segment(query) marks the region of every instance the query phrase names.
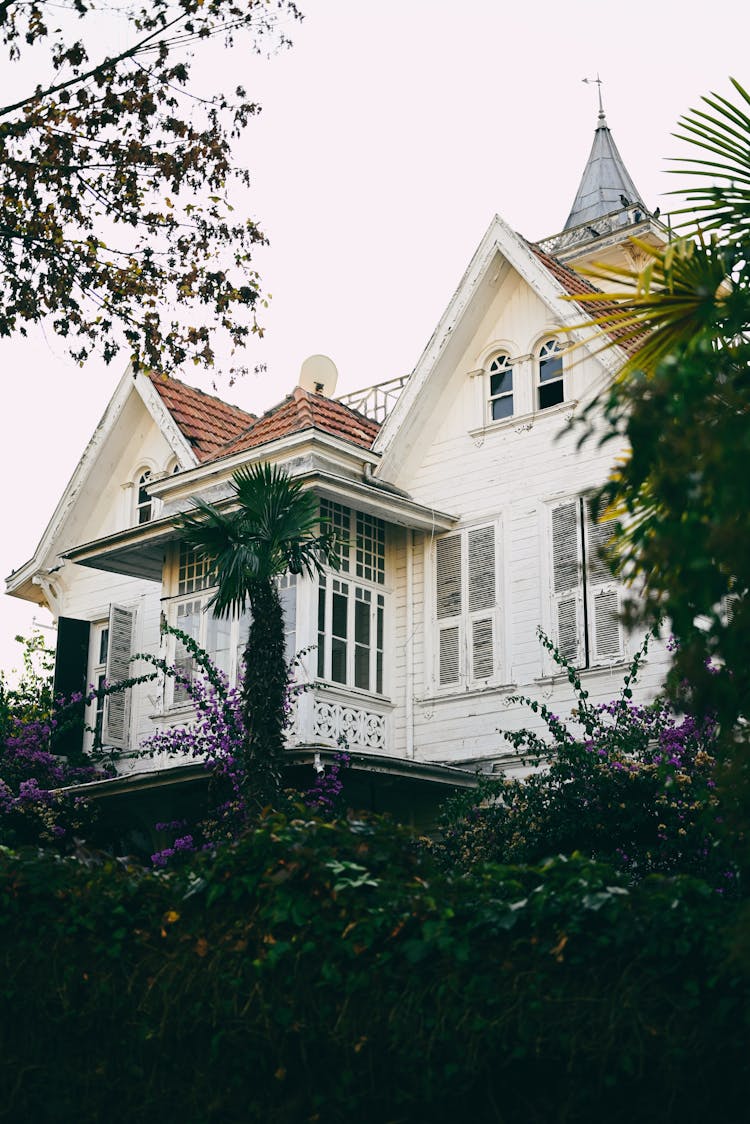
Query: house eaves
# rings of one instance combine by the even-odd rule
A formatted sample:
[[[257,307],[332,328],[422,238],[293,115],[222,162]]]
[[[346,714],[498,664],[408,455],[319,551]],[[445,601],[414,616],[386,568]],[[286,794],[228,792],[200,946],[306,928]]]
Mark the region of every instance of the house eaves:
[[[133,527],[73,548],[62,555],[65,559],[78,565],[161,583],[166,547],[180,538],[178,523],[180,512],[176,512],[146,524]],[[425,532],[449,530],[455,524],[457,517],[428,507],[397,491],[327,472],[313,469],[299,474],[299,478],[318,494],[338,502],[344,502],[393,524]],[[231,510],[233,505],[230,498],[219,501],[219,507]]]
[[[362,772],[385,777],[404,779],[444,788],[476,788],[478,782],[476,773],[448,765],[366,752],[350,751],[348,768],[355,772]],[[190,763],[160,769],[131,773],[63,788],[58,792],[97,800],[208,780],[209,776],[204,764]],[[332,763],[339,753],[337,748],[308,746],[297,749],[285,750],[281,759],[284,768]]]
[[[272,440],[249,450],[217,459],[154,483],[148,491],[165,503],[174,503],[194,496],[201,491],[229,482],[234,472],[243,467],[261,463],[274,464],[287,469],[291,475],[297,475],[297,460],[314,451],[319,451],[344,471],[360,475],[366,466],[376,466],[379,458],[367,450],[352,445],[339,438],[311,428]]]
[[[169,516],[115,533],[76,547],[64,553],[63,557],[70,562],[91,568],[157,582],[162,582],[165,550],[168,544],[179,539],[179,532],[175,525],[173,516]]]

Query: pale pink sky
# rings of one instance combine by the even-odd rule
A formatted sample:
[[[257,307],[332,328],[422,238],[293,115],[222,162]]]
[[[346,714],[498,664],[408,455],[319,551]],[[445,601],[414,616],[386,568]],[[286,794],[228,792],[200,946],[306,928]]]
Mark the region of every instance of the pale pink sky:
[[[263,104],[263,114],[249,126],[239,157],[253,172],[252,209],[272,243],[256,257],[272,306],[263,316],[267,334],[248,349],[247,364],[267,363],[268,373],[229,389],[218,377],[219,393],[254,412],[277,401],[296,384],[300,363],[310,353],[330,354],[339,368],[339,393],[411,371],[494,212],[533,240],[558,231],[566,219],[592,140],[596,117],[595,89],[580,80],[601,73],[606,114],[617,144],[646,205],[669,210],[665,157],[681,150],[671,136],[679,116],[710,90],[729,93],[729,74],[749,85],[746,62],[750,12],[747,0],[724,0],[716,10],[692,0],[633,0],[620,5],[596,0],[525,0],[517,5],[491,0],[300,0],[306,15],[303,25],[288,27],[295,46],[269,60],[246,54],[234,63],[249,92]],[[39,330],[29,340],[0,341],[0,372],[4,421],[0,455],[5,504],[0,560],[2,578],[29,558],[124,368],[126,360],[77,368],[52,333]],[[48,622],[47,613],[0,595],[0,668],[11,668],[19,658],[13,634],[29,632],[33,615]],[[222,51],[203,70],[204,89],[212,88],[212,65],[224,75],[231,61]],[[0,72],[0,97],[20,88],[4,62]],[[189,370],[185,378],[209,390],[212,376]]]

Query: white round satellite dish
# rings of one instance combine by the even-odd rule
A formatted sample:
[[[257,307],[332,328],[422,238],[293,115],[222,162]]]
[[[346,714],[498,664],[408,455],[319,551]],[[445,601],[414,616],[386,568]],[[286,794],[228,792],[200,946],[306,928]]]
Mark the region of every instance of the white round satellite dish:
[[[324,355],[312,355],[303,362],[301,367],[298,385],[308,391],[328,397],[332,396],[336,388],[338,373],[336,366],[330,358]]]

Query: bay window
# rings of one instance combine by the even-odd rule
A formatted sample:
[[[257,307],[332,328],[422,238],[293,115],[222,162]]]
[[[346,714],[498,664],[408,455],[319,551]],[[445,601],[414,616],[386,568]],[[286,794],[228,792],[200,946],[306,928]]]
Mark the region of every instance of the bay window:
[[[214,575],[209,561],[184,544],[180,544],[177,565],[177,596],[172,600],[170,608],[170,623],[191,638],[208,654],[212,661],[227,677],[231,684],[242,680],[244,654],[249,632],[251,617],[249,607],[241,614],[228,617],[217,617],[207,606],[215,590]],[[284,574],[278,581],[281,604],[284,617],[287,661],[292,662],[296,651],[296,613],[297,581],[295,575]],[[195,660],[189,649],[181,639],[174,638],[173,664],[183,677],[190,679],[195,669]],[[189,684],[174,679],[172,690],[172,706],[187,703],[190,698]]]
[[[340,504],[324,500],[321,504],[321,517],[336,532],[341,564],[339,571],[326,571],[320,576],[318,592],[318,677],[322,680],[379,694],[384,692],[384,643],[386,603],[385,584],[385,527],[382,520],[362,512],[354,512]]]

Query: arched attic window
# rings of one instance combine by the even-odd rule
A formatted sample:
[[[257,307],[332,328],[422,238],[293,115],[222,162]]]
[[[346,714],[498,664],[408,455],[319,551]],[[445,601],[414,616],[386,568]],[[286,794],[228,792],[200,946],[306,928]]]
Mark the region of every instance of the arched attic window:
[[[145,469],[138,475],[137,482],[137,490],[135,510],[135,522],[139,525],[143,524],[151,520],[153,516],[153,505],[154,501],[147,491],[147,486],[151,478],[151,470]]]
[[[537,390],[539,410],[545,410],[564,401],[564,380],[563,363],[560,344],[555,338],[550,338],[542,343],[538,351],[537,369],[538,373],[538,386]]]
[[[495,421],[513,416],[513,370],[510,358],[507,354],[499,354],[493,358],[489,366],[489,421]]]

